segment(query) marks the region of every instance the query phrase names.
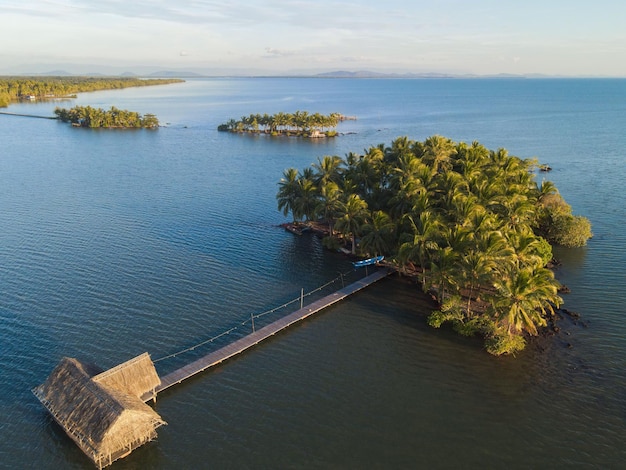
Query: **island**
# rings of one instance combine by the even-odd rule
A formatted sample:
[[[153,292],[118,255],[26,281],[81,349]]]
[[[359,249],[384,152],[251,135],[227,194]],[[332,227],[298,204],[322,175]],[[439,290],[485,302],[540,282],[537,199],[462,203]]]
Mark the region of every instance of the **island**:
[[[344,249],[354,256],[373,257],[384,255],[400,273],[415,278],[421,289],[432,297],[436,305],[427,322],[437,328],[448,323],[458,333],[468,336],[479,335],[484,338],[486,350],[493,355],[513,354],[525,347],[528,338],[546,329],[562,303],[559,284],[548,264],[553,260],[552,245],[571,247],[583,246],[592,235],[589,219],[574,215],[551,181],[536,182],[535,177],[540,165],[535,158],[523,160],[510,154],[504,149],[490,150],[475,141],[470,144],[435,135],[419,142],[402,136],[387,146],[383,144],[369,148],[362,154],[349,153],[346,157],[325,156],[303,171],[292,168],[285,170],[278,184],[277,202],[279,210],[294,219],[290,227],[300,230],[323,227],[323,246],[333,250]]]
[[[58,119],[64,122],[69,122],[75,127],[100,128],[116,128],[120,129],[137,128],[146,128],[153,129],[159,127],[159,122],[156,116],[152,114],[148,114],[142,115],[136,112],[111,107],[108,111],[101,108],[94,108],[90,106],[77,106],[70,109],[61,108],[57,107],[54,112]]]
[[[337,135],[336,128],[340,121],[353,120],[357,118],[345,116],[339,113],[332,113],[328,115],[323,115],[319,113],[310,113],[306,111],[297,111],[293,113],[285,113],[281,112],[274,115],[262,114],[252,114],[242,117],[239,121],[232,119],[225,123],[218,126],[218,131],[239,133],[266,134],[277,136],[297,136],[315,138],[333,137]]]
[[[0,107],[7,107],[10,103],[20,101],[33,101],[75,97],[76,93],[114,89],[160,85],[185,82],[180,79],[145,79],[129,77],[120,77],[52,76],[39,76],[35,77],[0,77]]]

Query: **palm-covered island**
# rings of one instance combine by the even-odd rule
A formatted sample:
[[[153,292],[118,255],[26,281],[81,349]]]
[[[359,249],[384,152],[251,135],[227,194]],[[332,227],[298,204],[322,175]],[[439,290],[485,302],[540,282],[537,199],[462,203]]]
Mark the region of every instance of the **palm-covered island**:
[[[36,100],[72,97],[77,93],[104,90],[169,84],[182,82],[185,80],[175,79],[143,79],[128,77],[84,77],[79,76],[59,77],[8,77],[0,78],[0,107],[6,107],[12,102],[23,100],[35,101]]]
[[[312,166],[301,171],[291,168],[284,171],[277,196],[278,207],[286,215],[291,214],[296,224],[324,223],[328,229],[328,236],[322,241],[326,247],[335,249],[346,243],[355,254],[366,256],[385,255],[395,263],[400,272],[417,275],[421,288],[436,299],[439,308],[430,314],[427,322],[435,328],[447,322],[462,335],[483,335],[487,352],[497,355],[514,353],[524,348],[527,335],[536,335],[551,319],[562,302],[553,272],[546,267],[552,259],[552,244],[572,247],[585,245],[592,234],[587,218],[572,215],[571,207],[563,200],[553,182],[535,182],[536,160],[525,160],[509,155],[505,149],[490,150],[479,143],[456,143],[442,136],[432,136],[421,142],[402,137],[397,139],[388,148],[383,144],[368,149],[361,155],[350,153],[343,159],[337,156],[325,156]]]
[[[78,127],[99,128],[156,128],[160,125],[156,116],[152,114],[148,114],[142,115],[134,111],[122,110],[112,106],[108,111],[101,108],[94,108],[90,106],[77,106],[70,109],[61,108],[57,107],[54,112],[57,117],[64,122],[70,122],[74,126]]]
[[[238,121],[232,118],[226,123],[218,126],[218,130],[228,132],[278,135],[312,137],[332,137],[337,135],[336,128],[341,121],[356,119],[352,117],[346,117],[339,113],[332,113],[328,115],[323,115],[319,113],[310,113],[306,111],[297,111],[293,113],[285,113],[281,112],[273,115],[263,114],[252,114],[243,117]]]

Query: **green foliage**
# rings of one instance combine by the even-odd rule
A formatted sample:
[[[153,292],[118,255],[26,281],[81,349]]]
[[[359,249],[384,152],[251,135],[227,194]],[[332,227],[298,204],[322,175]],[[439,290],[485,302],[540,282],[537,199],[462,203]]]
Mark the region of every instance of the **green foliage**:
[[[0,107],[6,107],[10,104],[11,100],[9,93],[5,92],[1,92],[0,95]]]
[[[90,106],[77,106],[68,110],[64,108],[56,108],[54,112],[62,122],[70,122],[81,127],[98,128],[158,128],[159,122],[155,115],[151,114],[147,114],[143,116],[135,112],[125,110],[121,110],[114,107],[107,111],[100,108],[94,108]]]
[[[428,323],[431,327],[438,328],[443,324],[449,322],[455,325],[462,322],[464,317],[462,307],[462,300],[460,296],[457,295],[451,296],[442,302],[439,310],[436,310],[431,313],[428,318]]]
[[[486,316],[482,315],[478,315],[470,318],[465,318],[461,321],[454,324],[453,327],[454,331],[464,336],[471,337],[479,334],[484,336],[489,331],[492,329],[493,322]]]
[[[523,350],[525,348],[526,342],[523,336],[519,335],[510,335],[505,332],[499,331],[486,338],[485,346],[488,353],[498,356],[503,355],[510,355]]]
[[[553,258],[553,252],[552,247],[546,239],[542,237],[536,237],[538,238],[536,247],[534,249],[534,254],[541,259],[541,266],[546,266]]]
[[[244,116],[238,121],[234,119],[230,119],[227,123],[220,124],[217,130],[227,132],[266,133],[274,136],[281,135],[318,136],[334,137],[338,134],[334,129],[345,117],[338,113],[332,113],[328,115],[322,115],[318,113],[311,114],[306,111],[297,111],[293,113],[285,113],[281,112],[274,115],[262,114],[251,114],[248,116]]]
[[[565,202],[559,194],[552,193],[540,198],[540,210],[538,216],[538,230],[551,242],[555,244],[567,247],[578,247],[585,246],[588,240],[593,236],[590,221],[584,217],[572,215],[571,207]]]
[[[500,354],[514,352],[524,347],[524,336],[537,334],[562,301],[557,294],[558,283],[545,267],[552,257],[552,242],[576,247],[592,234],[587,218],[571,216],[571,208],[558,193],[553,183],[544,180],[539,186],[534,179],[535,160],[522,160],[509,154],[505,149],[489,150],[477,142],[459,144],[440,136],[433,136],[421,142],[402,137],[394,140],[389,147],[382,144],[365,150],[363,154],[350,153],[344,158],[324,156],[310,167],[300,171],[288,169],[279,183],[278,206],[287,215],[290,211],[296,221],[301,219],[325,221],[352,242],[353,253],[359,238],[358,251],[365,254],[383,254],[396,259],[401,270],[418,274],[424,291],[434,294],[441,308],[427,318],[430,325],[437,328],[447,322],[462,335],[480,334],[489,340],[488,350]],[[506,337],[493,333],[504,330]]]
[[[587,218],[581,216],[563,215],[552,218],[552,223],[549,229],[549,235],[552,241],[559,245],[567,247],[581,247],[586,245],[588,239],[592,237],[591,224]]]
[[[336,237],[327,236],[322,239],[322,246],[331,251],[338,251],[339,249],[342,245],[342,243],[340,239]]]
[[[427,320],[430,327],[438,328],[445,323],[449,323],[453,326],[454,331],[464,336],[473,336],[477,334],[488,334],[493,328],[493,322],[487,315],[481,315],[468,317],[466,314],[465,303],[460,295],[455,295],[446,299],[442,304],[440,310],[432,311]]]
[[[179,79],[143,79],[128,77],[110,77],[106,78],[73,76],[71,77],[6,77],[0,78],[0,106],[8,98],[8,103],[33,96],[37,99],[43,99],[63,97],[73,97],[76,93],[102,90],[127,88],[177,83],[184,82]]]

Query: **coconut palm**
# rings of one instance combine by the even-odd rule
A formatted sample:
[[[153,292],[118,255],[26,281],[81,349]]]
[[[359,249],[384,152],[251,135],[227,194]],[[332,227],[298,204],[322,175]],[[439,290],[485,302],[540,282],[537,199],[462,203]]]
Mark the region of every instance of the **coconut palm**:
[[[295,205],[296,213],[300,219],[309,220],[314,218],[319,201],[317,188],[311,179],[301,175],[298,180],[298,191]]]
[[[454,251],[450,246],[438,249],[433,255],[431,266],[431,271],[432,281],[436,289],[438,301],[441,305],[448,295],[448,289],[458,286],[459,275],[458,270],[458,252]]]
[[[424,160],[431,166],[433,173],[448,170],[452,168],[452,155],[456,154],[456,148],[454,143],[451,139],[436,135],[435,135],[428,138],[424,141]]]
[[[334,221],[337,214],[340,211],[342,203],[341,198],[343,193],[337,184],[329,180],[325,185],[321,186],[319,192],[320,192],[317,206],[314,212],[320,217],[322,217],[327,224],[328,222],[330,235],[332,238],[334,234],[333,227],[334,229]]]
[[[355,194],[350,194],[344,204],[342,204],[336,224],[336,229],[340,232],[351,237],[352,246],[351,253],[356,255],[356,236],[360,235],[361,229],[368,215],[367,203]]]
[[[472,317],[471,307],[471,303],[477,290],[479,291],[477,297],[481,296],[479,290],[481,285],[490,284],[493,276],[495,265],[494,260],[484,253],[476,250],[471,250],[462,255],[460,259],[460,267],[465,288],[467,289],[467,300],[466,311],[467,317]]]
[[[519,334],[526,332],[532,335],[538,335],[538,328],[547,324],[546,316],[554,314],[554,308],[560,306],[562,300],[557,294],[559,285],[551,271],[545,268],[538,268],[530,266],[519,269],[513,268],[510,273],[494,283],[497,292],[492,301],[493,309],[497,323],[506,329],[509,335]]]
[[[279,186],[279,190],[277,194],[278,209],[282,211],[286,217],[291,211],[294,221],[298,221],[297,201],[299,194],[299,184],[298,180],[299,178],[298,171],[294,168],[290,168],[283,171],[283,176],[278,184]]]
[[[345,162],[338,156],[325,156],[321,158],[318,158],[318,162],[312,165],[315,173],[313,182],[320,187],[330,182],[338,183],[341,180],[342,168]]]
[[[421,281],[423,290],[427,289],[426,274],[426,269],[430,261],[430,255],[439,248],[435,240],[439,233],[440,228],[438,220],[431,211],[423,211],[416,217],[409,215],[405,218],[410,223],[411,238],[400,246],[398,256],[400,263],[404,265],[417,261],[422,271],[422,277]]]
[[[360,246],[362,251],[376,256],[388,253],[392,246],[394,231],[394,225],[390,217],[382,211],[375,211],[372,215],[371,220],[362,227],[362,236],[360,240]]]

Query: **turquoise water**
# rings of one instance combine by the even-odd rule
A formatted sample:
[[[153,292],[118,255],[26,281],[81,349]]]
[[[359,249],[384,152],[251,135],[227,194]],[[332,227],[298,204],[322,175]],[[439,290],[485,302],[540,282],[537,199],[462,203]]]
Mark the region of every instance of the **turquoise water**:
[[[29,390],[43,381],[62,356],[78,357],[107,368],[145,351],[158,359],[218,334],[256,313],[266,311],[351,269],[346,258],[323,251],[315,237],[295,237],[276,226],[285,220],[275,207],[276,183],[286,167],[303,168],[324,155],[345,155],[405,135],[420,140],[437,132],[458,141],[477,140],[491,148],[504,147],[521,158],[535,157],[555,168],[549,175],[576,212],[591,219],[595,236],[585,249],[556,251],[563,263],[556,276],[572,289],[564,306],[581,314],[583,322],[562,321],[560,335],[531,346],[516,358],[492,358],[481,349],[481,342],[426,327],[425,318],[431,307],[415,288],[391,278],[206,374],[161,394],[155,409],[170,424],[159,430],[159,438],[113,466],[117,468],[566,468],[621,468],[626,454],[626,331],[625,321],[626,248],[623,182],[626,176],[626,80],[408,80],[206,79],[171,86],[81,94],[75,103],[155,113],[166,126],[156,131],[89,131],[51,121],[0,116],[0,466],[8,468],[93,468],[91,464],[47,414]],[[325,142],[218,134],[217,124],[252,113],[299,110],[324,113],[337,112],[358,117],[339,126],[346,135]],[[13,105],[9,111],[51,115],[54,103]],[[156,364],[161,374],[205,350]]]

